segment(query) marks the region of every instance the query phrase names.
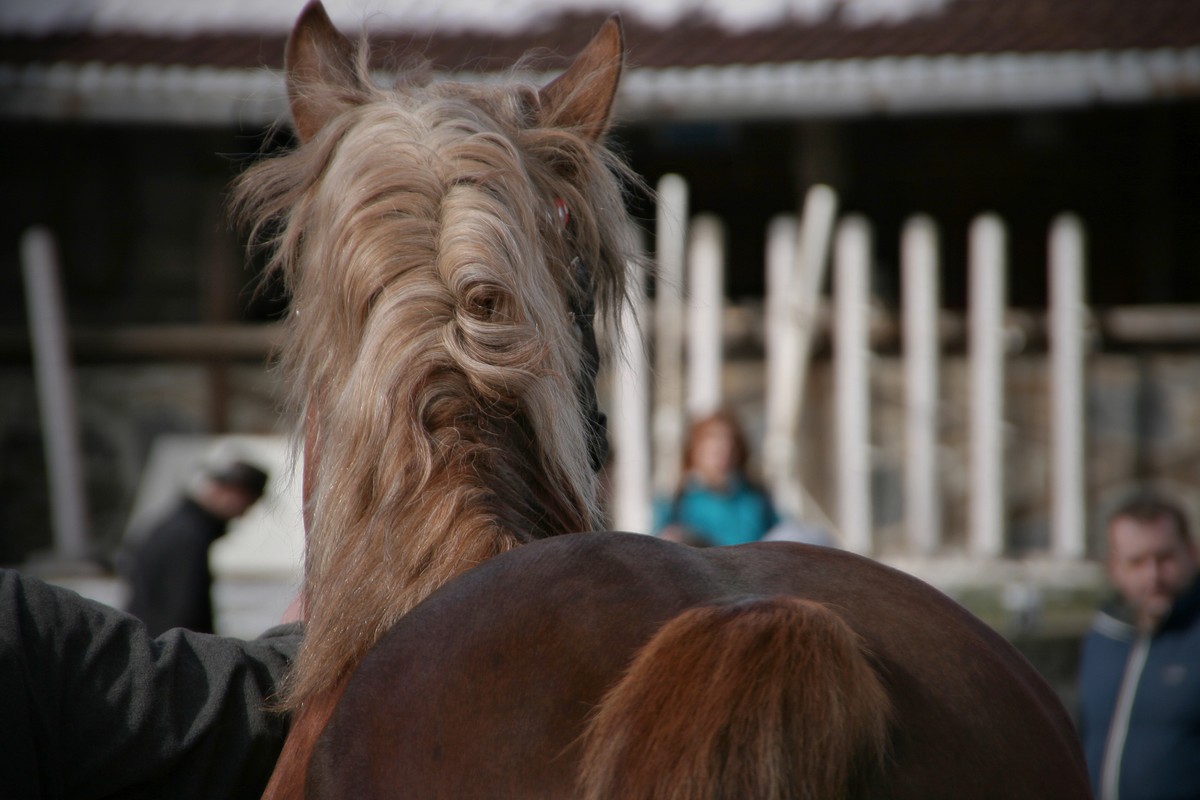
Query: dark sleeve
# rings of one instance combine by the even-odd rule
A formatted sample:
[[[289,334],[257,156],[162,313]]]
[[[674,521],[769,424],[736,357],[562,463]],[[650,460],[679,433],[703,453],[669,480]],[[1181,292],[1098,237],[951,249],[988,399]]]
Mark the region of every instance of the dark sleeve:
[[[172,539],[167,539],[172,551],[164,558],[160,555],[157,566],[161,571],[161,581],[168,582],[158,596],[159,608],[154,609],[154,615],[159,622],[158,626],[147,624],[150,631],[156,635],[177,626],[195,631],[211,633],[215,630],[211,598],[212,578],[208,562],[210,541],[199,531],[187,530]]]
[[[287,719],[267,706],[300,641],[300,625],[281,626],[250,642],[175,629],[153,640],[137,618],[9,570],[0,570],[0,785],[6,798],[259,798],[286,736]]]
[[[158,635],[176,627],[210,633],[214,630],[211,598],[212,580],[208,562],[208,549],[217,533],[210,518],[202,516],[198,508],[185,503],[154,527],[132,554],[131,595],[128,610],[143,620],[152,635]]]

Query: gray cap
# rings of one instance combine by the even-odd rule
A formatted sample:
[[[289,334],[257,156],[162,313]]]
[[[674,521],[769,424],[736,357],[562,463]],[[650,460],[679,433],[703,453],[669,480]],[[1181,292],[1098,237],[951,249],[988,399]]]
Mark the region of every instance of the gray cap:
[[[264,492],[268,479],[268,473],[256,466],[247,462],[238,460],[215,468],[209,472],[209,477],[218,482],[240,487],[257,496],[261,496]]]

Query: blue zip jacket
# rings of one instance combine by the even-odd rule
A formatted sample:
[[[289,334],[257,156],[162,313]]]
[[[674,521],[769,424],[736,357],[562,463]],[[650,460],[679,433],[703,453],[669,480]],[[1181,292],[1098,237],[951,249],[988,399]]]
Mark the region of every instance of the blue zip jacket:
[[[654,508],[654,531],[658,533],[669,524],[681,524],[704,539],[705,543],[718,546],[733,545],[756,541],[779,522],[779,518],[767,494],[740,476],[733,476],[726,492],[710,490],[692,479],[675,497],[658,499]]]
[[[1128,609],[1113,604],[1098,613],[1083,645],[1079,682],[1080,704],[1080,731],[1096,800],[1200,800],[1200,579],[1179,598],[1161,627],[1151,635],[1139,635]]]

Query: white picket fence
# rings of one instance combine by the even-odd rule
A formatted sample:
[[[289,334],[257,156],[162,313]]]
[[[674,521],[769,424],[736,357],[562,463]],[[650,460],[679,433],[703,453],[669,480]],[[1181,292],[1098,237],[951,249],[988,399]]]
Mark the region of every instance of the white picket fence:
[[[870,484],[870,333],[872,230],[868,219],[854,215],[838,218],[836,194],[826,186],[813,186],[800,215],[773,219],[767,233],[767,268],[764,475],[780,509],[788,516],[830,522],[844,548],[869,555],[876,551]],[[658,185],[657,280],[653,310],[639,294],[625,326],[625,353],[613,363],[614,444],[613,523],[619,529],[648,531],[652,488],[674,485],[686,419],[721,405],[724,234],[720,221],[707,215],[688,220],[687,185],[681,177],[669,174]],[[971,557],[996,558],[1004,553],[1003,447],[1006,285],[1006,233],[1001,218],[989,213],[974,220],[969,231],[968,319],[970,483],[967,546]],[[939,273],[936,223],[916,215],[903,226],[901,246],[902,314],[901,329],[905,383],[904,504],[908,554],[936,557],[943,545],[938,477]],[[1083,229],[1079,219],[1064,213],[1050,227],[1047,268],[1052,485],[1050,557],[1075,561],[1085,555],[1083,390],[1086,323]],[[828,520],[801,483],[797,455],[800,420],[823,286],[831,282],[836,500]],[[652,390],[644,336],[655,336]]]

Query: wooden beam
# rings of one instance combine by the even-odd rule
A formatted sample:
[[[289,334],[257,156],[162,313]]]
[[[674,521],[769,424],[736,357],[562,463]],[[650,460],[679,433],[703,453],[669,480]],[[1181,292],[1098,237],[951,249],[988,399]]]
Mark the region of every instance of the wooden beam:
[[[186,361],[201,362],[223,361],[264,362],[270,359],[283,342],[283,327],[277,323],[251,325],[230,323],[210,325],[159,325],[104,327],[74,327],[69,332],[70,347],[74,362]],[[28,333],[22,329],[10,328],[0,330],[0,359],[11,361],[27,361],[31,359],[31,345]]]

